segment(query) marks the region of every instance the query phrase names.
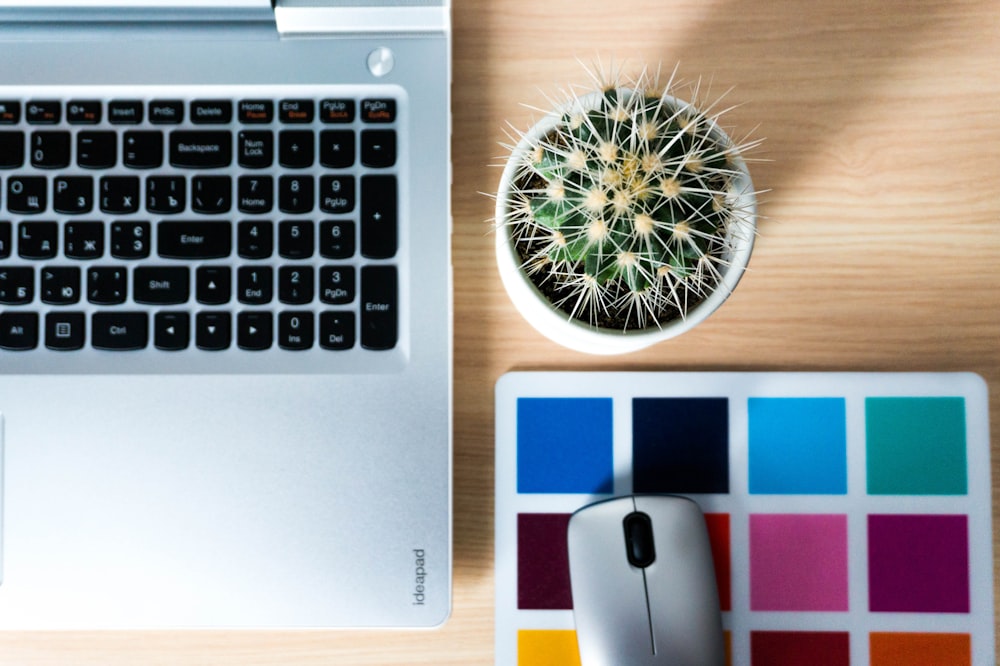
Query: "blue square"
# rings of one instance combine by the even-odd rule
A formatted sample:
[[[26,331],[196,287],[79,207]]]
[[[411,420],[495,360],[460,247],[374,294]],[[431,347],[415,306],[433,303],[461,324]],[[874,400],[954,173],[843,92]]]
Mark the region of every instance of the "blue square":
[[[612,398],[518,398],[517,403],[517,489],[519,493],[611,493],[613,488],[613,457]]]
[[[841,398],[750,398],[748,402],[749,418],[749,489],[751,494],[847,494],[846,423],[845,399]]]

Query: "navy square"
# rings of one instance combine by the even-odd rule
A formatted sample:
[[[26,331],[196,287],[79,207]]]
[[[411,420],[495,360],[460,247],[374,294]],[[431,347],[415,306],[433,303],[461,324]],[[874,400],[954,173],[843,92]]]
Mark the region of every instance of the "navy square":
[[[633,488],[636,493],[729,493],[728,439],[729,435],[728,398],[635,398],[632,411]]]

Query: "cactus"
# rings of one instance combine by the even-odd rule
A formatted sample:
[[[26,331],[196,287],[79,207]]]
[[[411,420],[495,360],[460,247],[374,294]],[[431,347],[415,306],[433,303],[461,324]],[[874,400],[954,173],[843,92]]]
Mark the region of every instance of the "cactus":
[[[553,303],[571,316],[597,326],[627,329],[642,328],[684,316],[719,286],[736,242],[754,233],[753,219],[739,209],[748,182],[742,155],[759,141],[735,144],[716,123],[723,112],[678,100],[672,75],[667,86],[657,86],[657,77],[644,72],[631,80],[615,74],[600,91],[582,95],[572,90],[548,119],[551,127],[541,134],[517,133],[521,150],[508,146],[517,162],[504,218],[497,221],[511,232],[525,271]],[[691,86],[696,100],[699,86]]]

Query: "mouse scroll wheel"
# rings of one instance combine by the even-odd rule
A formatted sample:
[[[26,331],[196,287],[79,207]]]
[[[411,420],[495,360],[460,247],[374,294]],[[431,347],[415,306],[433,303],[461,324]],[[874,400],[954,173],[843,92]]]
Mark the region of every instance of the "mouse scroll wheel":
[[[625,517],[623,522],[624,526],[627,556],[630,564],[640,568],[645,568],[655,561],[655,551],[653,539],[652,522],[647,514],[640,512],[633,512]]]

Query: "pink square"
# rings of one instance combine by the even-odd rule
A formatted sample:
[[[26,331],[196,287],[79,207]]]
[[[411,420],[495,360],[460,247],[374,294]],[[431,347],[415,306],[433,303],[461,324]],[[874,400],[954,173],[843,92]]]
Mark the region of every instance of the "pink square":
[[[848,611],[848,572],[847,515],[779,514],[751,514],[750,519],[750,609],[757,611]]]

